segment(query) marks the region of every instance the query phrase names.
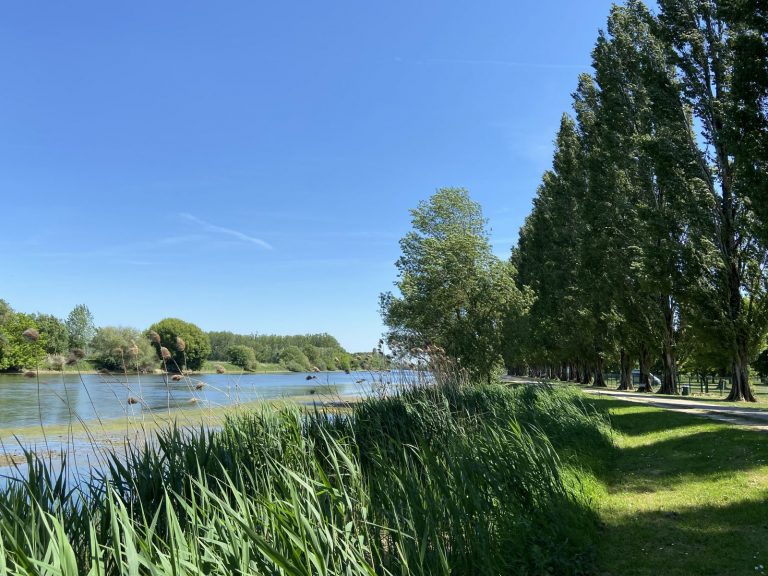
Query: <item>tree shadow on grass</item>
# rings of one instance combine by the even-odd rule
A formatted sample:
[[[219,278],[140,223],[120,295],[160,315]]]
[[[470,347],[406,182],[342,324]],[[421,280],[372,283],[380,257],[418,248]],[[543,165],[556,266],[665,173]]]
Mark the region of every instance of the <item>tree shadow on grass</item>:
[[[600,574],[650,576],[768,574],[768,498],[741,501],[723,506],[714,504],[679,510],[663,509],[632,514],[631,511],[621,518],[604,526],[598,546],[598,563],[601,569]]]
[[[590,403],[599,410],[611,410],[610,419],[613,428],[623,434],[635,436],[678,428],[699,426],[703,423],[701,418],[695,418],[688,415],[625,401],[601,398],[595,401],[588,399],[584,401]]]
[[[727,474],[754,469],[765,465],[768,461],[768,440],[764,433],[738,427],[713,425],[713,429],[642,445],[622,448],[619,452],[617,465],[623,476],[623,489],[632,490],[634,484],[639,491],[648,491],[670,477],[687,477],[692,480],[705,480]]]

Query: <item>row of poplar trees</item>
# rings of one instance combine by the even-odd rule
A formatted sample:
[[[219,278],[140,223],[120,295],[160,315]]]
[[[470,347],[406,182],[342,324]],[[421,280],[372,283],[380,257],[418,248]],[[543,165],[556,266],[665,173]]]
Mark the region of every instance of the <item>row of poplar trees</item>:
[[[727,373],[731,380],[730,400],[755,400],[749,381],[749,364],[766,344],[768,317],[768,0],[658,0],[658,11],[651,12],[642,2],[632,0],[611,10],[606,31],[599,34],[593,53],[593,73],[580,75],[574,96],[574,117],[564,116],[557,137],[552,169],[546,172],[512,258],[520,284],[533,290],[536,297],[522,326],[512,364],[547,367],[562,376],[603,385],[607,362],[620,364],[621,387],[632,388],[632,369],[637,360],[645,384],[652,364],[663,363],[661,393],[677,394],[681,362],[690,371]]]

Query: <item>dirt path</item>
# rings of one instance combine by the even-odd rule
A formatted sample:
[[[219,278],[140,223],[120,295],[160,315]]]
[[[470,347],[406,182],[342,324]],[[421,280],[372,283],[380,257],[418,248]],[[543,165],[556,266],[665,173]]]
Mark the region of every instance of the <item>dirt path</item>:
[[[768,411],[764,409],[748,407],[741,405],[733,405],[688,399],[679,397],[665,397],[654,394],[646,394],[606,389],[584,388],[585,393],[606,397],[613,397],[626,401],[639,403],[673,411],[680,412],[747,427],[751,429],[768,432]]]

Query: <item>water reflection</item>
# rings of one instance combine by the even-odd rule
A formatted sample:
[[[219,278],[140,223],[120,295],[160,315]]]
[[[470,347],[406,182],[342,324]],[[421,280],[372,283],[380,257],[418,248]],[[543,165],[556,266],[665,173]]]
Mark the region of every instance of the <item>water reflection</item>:
[[[135,417],[197,407],[222,407],[260,400],[301,397],[307,400],[369,395],[376,389],[392,385],[393,374],[385,373],[319,373],[316,379],[308,380],[309,374],[211,374],[188,377],[175,381],[163,375],[133,375],[125,376],[81,375],[73,374],[41,375],[39,381],[19,375],[0,375],[0,429],[9,430],[20,428],[67,425],[76,421],[89,421],[130,416]]]

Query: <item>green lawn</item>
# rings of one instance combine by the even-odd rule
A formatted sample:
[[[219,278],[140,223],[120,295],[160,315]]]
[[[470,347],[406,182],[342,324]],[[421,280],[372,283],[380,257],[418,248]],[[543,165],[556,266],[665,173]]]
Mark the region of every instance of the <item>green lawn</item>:
[[[610,409],[612,423],[616,431],[616,448],[602,474],[605,492],[599,499],[598,508],[603,526],[598,545],[598,562],[602,575],[727,575],[766,574],[768,563],[768,434],[710,421],[692,416],[605,398],[587,400]]]

